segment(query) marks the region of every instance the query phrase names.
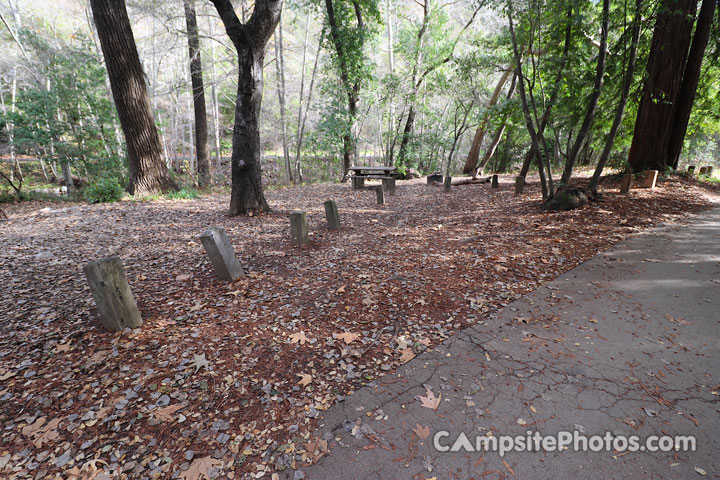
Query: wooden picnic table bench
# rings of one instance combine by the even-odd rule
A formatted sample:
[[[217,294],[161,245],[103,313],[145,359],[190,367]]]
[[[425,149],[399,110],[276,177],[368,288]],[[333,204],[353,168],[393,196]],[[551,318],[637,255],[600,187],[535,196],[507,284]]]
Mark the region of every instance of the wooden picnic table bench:
[[[351,177],[353,189],[360,189],[364,188],[366,178],[367,179],[377,179],[382,180],[383,189],[388,191],[394,194],[395,190],[395,180],[397,175],[397,171],[396,167],[373,166],[356,166],[349,168],[349,171],[353,172],[353,176]]]

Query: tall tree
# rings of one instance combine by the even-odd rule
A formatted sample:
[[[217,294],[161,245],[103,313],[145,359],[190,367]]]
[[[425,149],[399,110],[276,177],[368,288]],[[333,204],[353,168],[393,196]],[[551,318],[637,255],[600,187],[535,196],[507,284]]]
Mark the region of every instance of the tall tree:
[[[667,165],[677,169],[682,148],[699,81],[704,54],[708,42],[717,0],[703,0],[697,21],[693,38],[679,91],[675,103],[667,147]]]
[[[621,124],[634,75],[637,56],[637,49],[640,35],[641,13],[641,8],[643,0],[636,0],[635,11],[631,27],[632,31],[630,48],[627,57],[620,96],[611,128],[606,138],[604,148],[599,159],[593,176],[589,184],[588,190],[592,192],[596,191],[600,177],[609,157]]]
[[[276,85],[280,110],[283,154],[287,179],[288,183],[295,183],[292,173],[289,151],[286,115],[286,97],[285,74],[285,65],[283,39],[282,18],[281,16],[274,38],[276,73],[277,80]]]
[[[114,100],[126,141],[130,171],[130,179],[127,188],[132,195],[144,195],[175,190],[178,188],[170,177],[166,165],[162,159],[162,148],[154,120],[145,82],[145,76],[139,58],[124,0],[91,0],[90,4],[107,68]]]
[[[325,0],[325,6],[330,34],[330,39],[334,48],[338,68],[343,89],[347,99],[348,111],[348,124],[344,127],[343,142],[343,165],[342,182],[347,179],[349,168],[353,165],[355,158],[356,143],[355,132],[358,110],[360,91],[364,77],[363,67],[364,59],[364,49],[367,36],[363,10],[364,7],[372,14],[377,15],[377,0],[364,1],[354,0],[350,2]]]
[[[208,185],[210,178],[210,167],[208,141],[208,129],[201,57],[198,27],[194,0],[184,0],[184,7],[186,22],[190,61],[190,70],[193,95],[193,101],[195,125],[195,138],[198,180],[198,184],[202,187]]]
[[[263,89],[263,64],[266,46],[280,19],[283,0],[256,0],[253,11],[249,19],[243,23],[237,16],[230,0],[211,0],[215,7],[237,52],[238,60],[238,84],[232,142],[232,183],[229,213],[233,215],[244,214],[256,214],[270,209],[264,196],[260,170],[261,150],[259,127],[259,118]]]
[[[697,0],[664,0],[657,16],[646,69],[646,77],[643,94],[638,109],[628,161],[633,170],[637,172],[649,169],[664,170],[668,166],[667,155],[674,105],[681,83],[688,52],[697,4]]]
[[[593,89],[588,102],[588,106],[582,123],[574,144],[568,154],[565,165],[561,181],[567,185],[571,177],[575,162],[581,149],[588,137],[589,132],[596,113],[598,101],[602,91],[607,52],[607,44],[609,24],[609,16],[610,4],[609,0],[603,0],[602,20],[601,29],[601,37]]]

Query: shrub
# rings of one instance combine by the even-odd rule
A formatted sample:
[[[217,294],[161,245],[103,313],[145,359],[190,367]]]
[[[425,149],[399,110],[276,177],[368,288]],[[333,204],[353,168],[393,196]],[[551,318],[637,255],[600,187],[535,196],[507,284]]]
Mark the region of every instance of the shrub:
[[[166,198],[171,199],[194,199],[199,196],[199,192],[197,190],[189,188],[184,188],[176,192],[172,192],[165,194]]]
[[[115,202],[121,199],[125,192],[117,179],[113,178],[102,178],[87,186],[83,191],[85,199],[90,203],[104,203]]]

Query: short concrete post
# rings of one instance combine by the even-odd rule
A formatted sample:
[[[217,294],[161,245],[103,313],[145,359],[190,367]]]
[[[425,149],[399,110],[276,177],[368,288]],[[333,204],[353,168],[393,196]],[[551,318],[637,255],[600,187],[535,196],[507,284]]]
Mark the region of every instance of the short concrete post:
[[[306,216],[306,212],[297,211],[290,213],[291,233],[291,241],[292,245],[300,246],[309,243],[308,234],[308,226]]]
[[[621,186],[620,188],[620,192],[621,194],[625,194],[629,193],[634,178],[634,174],[625,174],[622,178]]]
[[[706,175],[711,176],[713,171],[713,166],[707,166]]]
[[[448,176],[446,176],[444,180],[444,190],[445,192],[449,192],[451,190],[452,182],[452,177]]]
[[[701,175],[705,175],[707,172],[707,168],[708,167],[704,166],[700,168],[699,173]]]
[[[121,331],[128,327],[133,328],[140,327],[143,322],[125,275],[121,259],[117,255],[90,262],[84,266],[84,271],[94,299],[100,313],[101,321],[106,328],[113,331]]]
[[[496,189],[500,188],[499,187],[499,178],[497,174],[493,174],[495,175],[492,175],[491,186],[491,188]]]
[[[327,199],[324,203],[325,212],[329,230],[340,230],[340,221],[337,206],[335,201],[331,199]]]
[[[377,204],[380,205],[384,205],[385,201],[384,196],[384,192],[382,186],[378,186],[375,188],[376,192]]]
[[[687,168],[687,172],[691,174],[694,173],[696,166],[694,165],[689,165]]]
[[[522,194],[524,189],[525,183],[525,177],[521,176],[517,176],[516,178],[515,176],[515,187],[514,192],[517,196],[518,195]]]
[[[200,235],[200,239],[216,274],[222,280],[230,282],[244,276],[243,269],[237,259],[232,245],[224,229],[216,227],[211,227]]]
[[[361,176],[351,176],[352,186],[354,190],[365,188],[364,187],[364,182],[365,178]]]
[[[383,178],[382,181],[382,185],[384,190],[390,195],[395,195],[396,193],[396,180],[393,176],[388,178]]]

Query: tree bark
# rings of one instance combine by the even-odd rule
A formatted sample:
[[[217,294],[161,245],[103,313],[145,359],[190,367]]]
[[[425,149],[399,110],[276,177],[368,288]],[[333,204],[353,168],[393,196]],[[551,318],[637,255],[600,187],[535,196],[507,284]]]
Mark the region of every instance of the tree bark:
[[[664,0],[660,7],[655,26],[647,66],[647,76],[642,97],[638,109],[628,161],[634,171],[639,172],[650,169],[663,171],[669,165],[667,155],[672,118],[675,103],[682,79],[683,71],[687,57],[697,4],[697,0]]]
[[[618,131],[621,124],[634,75],[637,56],[637,48],[640,34],[641,10],[642,0],[636,0],[635,15],[633,19],[630,50],[628,56],[627,64],[625,68],[620,100],[619,100],[611,128],[606,139],[604,148],[597,165],[596,169],[588,187],[589,191],[593,192],[597,190],[600,177],[609,157]]]
[[[507,115],[505,115],[501,124],[497,129],[492,139],[485,155],[479,165],[477,165],[477,172],[482,172],[494,155],[507,125]],[[513,74],[513,78],[506,97],[508,101],[512,98],[517,84],[517,76]]]
[[[190,68],[193,97],[196,154],[198,178],[199,187],[207,186],[210,179],[210,166],[208,142],[208,131],[206,105],[205,98],[199,36],[194,0],[184,0],[184,7],[186,20],[190,62]]]
[[[211,0],[224,24],[227,34],[235,46],[238,57],[238,85],[232,141],[232,179],[231,198],[229,211],[230,215],[261,213],[270,209],[264,196],[260,170],[261,150],[259,130],[259,116],[261,107],[263,88],[263,64],[266,45],[279,22],[282,6],[282,0],[256,0],[252,15],[246,23],[241,23],[236,14],[230,0]]]
[[[125,134],[130,170],[130,179],[127,189],[133,195],[147,195],[176,190],[177,186],[171,179],[162,158],[162,149],[149,100],[143,72],[126,9],[124,0],[91,0],[90,4],[104,56],[113,95],[121,125]]]
[[[677,169],[682,148],[699,81],[704,53],[708,42],[717,0],[703,0],[698,17],[680,88],[675,103],[668,141],[667,154],[667,162],[673,169]]]

